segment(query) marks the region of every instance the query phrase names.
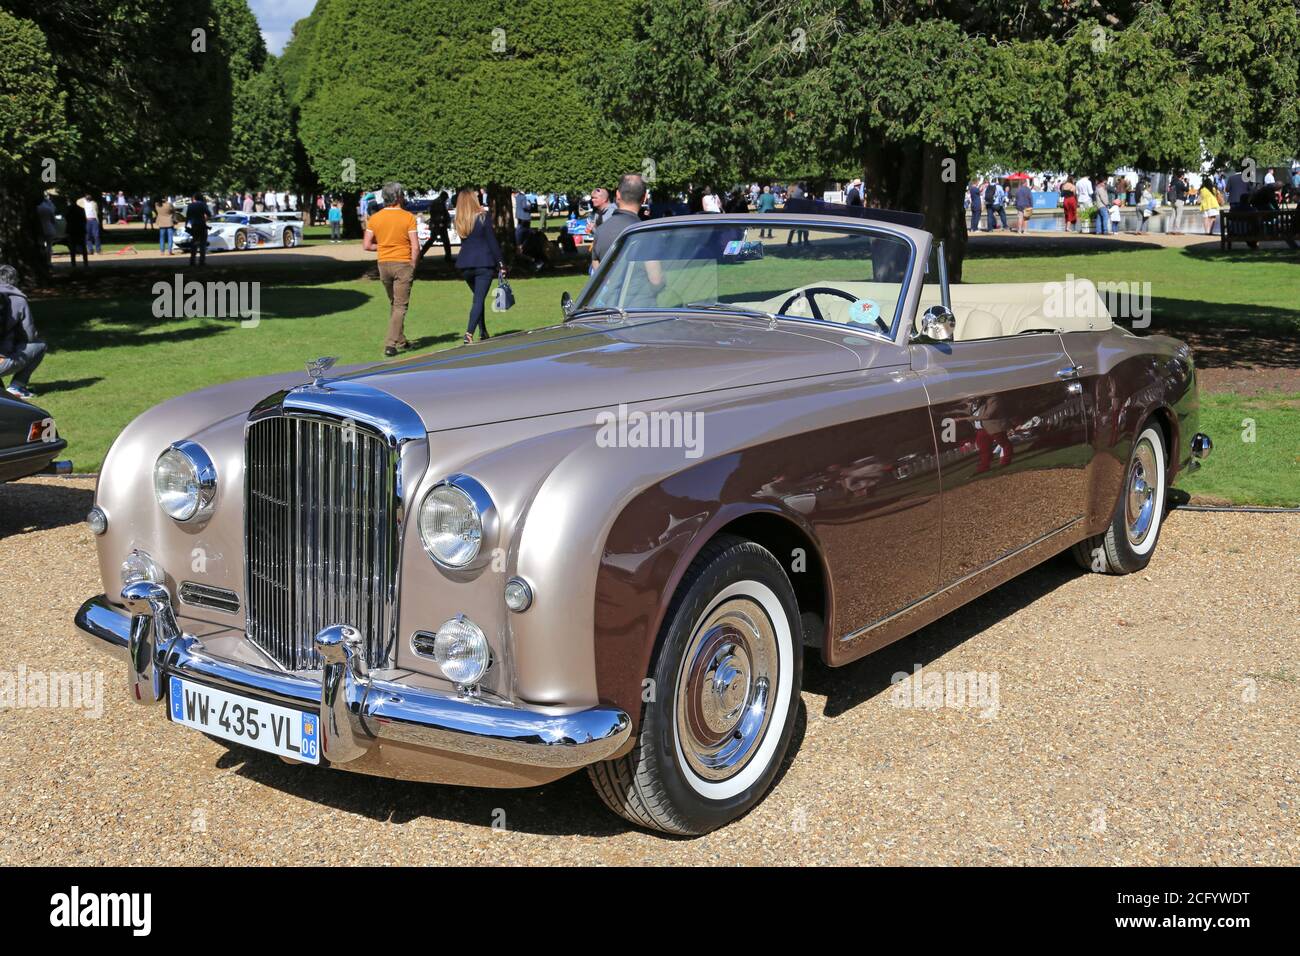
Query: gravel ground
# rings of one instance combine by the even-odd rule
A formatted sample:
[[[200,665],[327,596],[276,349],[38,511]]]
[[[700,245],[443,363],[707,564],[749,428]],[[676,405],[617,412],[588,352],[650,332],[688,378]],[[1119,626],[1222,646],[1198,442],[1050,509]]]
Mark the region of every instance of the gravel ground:
[[[286,765],[270,755],[231,751],[124,699],[122,665],[108,666],[76,637],[70,620],[81,599],[97,591],[90,534],[79,521],[92,501],[89,479],[33,479],[0,488],[0,567],[11,625],[0,650],[0,678],[26,670],[103,672],[105,702],[100,720],[69,709],[0,709],[0,864],[570,863],[1185,864],[1300,864],[1300,516],[1173,513],[1151,567],[1126,579],[1080,574],[1064,559],[1054,560],[889,649],[843,670],[830,671],[809,659],[796,755],[766,801],[743,820],[697,841],[668,838],[632,830],[602,808],[582,773],[537,790],[489,791],[404,783]],[[997,674],[998,709],[898,707],[890,676],[920,664],[927,671]]]

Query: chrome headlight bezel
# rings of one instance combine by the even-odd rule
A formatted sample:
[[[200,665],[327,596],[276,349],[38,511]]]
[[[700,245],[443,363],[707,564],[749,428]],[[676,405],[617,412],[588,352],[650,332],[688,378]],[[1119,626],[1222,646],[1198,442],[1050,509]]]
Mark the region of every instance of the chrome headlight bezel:
[[[214,512],[217,493],[217,475],[214,463],[204,448],[196,442],[183,440],[171,444],[156,458],[152,473],[155,499],[162,512],[178,523],[187,524],[205,521]],[[158,485],[158,469],[164,459],[175,454],[183,460],[189,469],[194,489],[193,493],[187,496],[187,506],[174,512],[164,504]]]
[[[422,497],[416,514],[416,525],[424,551],[436,565],[450,572],[464,572],[480,568],[488,562],[497,543],[499,519],[496,507],[486,488],[476,479],[464,474],[454,474],[436,483],[428,489]],[[479,539],[476,549],[469,557],[457,563],[438,553],[430,542],[426,532],[424,519],[425,509],[434,494],[445,489],[450,489],[459,494],[471,510],[479,529]]]

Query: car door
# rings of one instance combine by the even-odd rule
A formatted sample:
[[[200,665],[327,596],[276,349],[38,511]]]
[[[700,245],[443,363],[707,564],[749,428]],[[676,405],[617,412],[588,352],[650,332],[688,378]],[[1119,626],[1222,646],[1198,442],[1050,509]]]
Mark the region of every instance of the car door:
[[[926,385],[939,460],[941,499],[940,587],[947,586],[1049,536],[1073,527],[1083,518],[1086,502],[1086,470],[1090,454],[1079,373],[1067,355],[1059,332],[1038,332],[941,342],[917,341],[910,345],[913,367]]]

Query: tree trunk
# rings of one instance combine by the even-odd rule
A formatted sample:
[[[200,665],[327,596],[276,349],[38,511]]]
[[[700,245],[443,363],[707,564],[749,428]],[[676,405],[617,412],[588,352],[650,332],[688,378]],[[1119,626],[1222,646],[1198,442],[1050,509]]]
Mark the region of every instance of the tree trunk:
[[[38,239],[40,225],[35,211],[42,193],[21,182],[11,181],[0,185],[0,263],[11,265],[17,270],[22,281],[48,281],[51,271],[45,257],[42,243]]]
[[[489,208],[494,230],[502,250],[504,260],[508,263],[512,262],[516,253],[515,244],[515,227],[511,189],[496,183],[487,185]]]
[[[949,280],[954,283],[961,281],[967,238],[963,203],[969,156],[963,151],[951,151],[915,140],[899,143],[874,142],[868,146],[865,161],[865,177],[869,206],[922,213],[925,218],[925,229],[932,234],[936,243],[943,242]]]
[[[345,192],[342,197],[343,235],[347,238],[361,238],[363,233],[357,209],[360,202],[361,192]]]

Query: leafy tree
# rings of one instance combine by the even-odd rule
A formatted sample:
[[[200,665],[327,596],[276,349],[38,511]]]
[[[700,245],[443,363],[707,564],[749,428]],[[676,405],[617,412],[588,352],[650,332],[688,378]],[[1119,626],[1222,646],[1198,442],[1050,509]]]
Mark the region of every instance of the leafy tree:
[[[1202,157],[1278,156],[1300,136],[1297,55],[1300,39],[1295,4],[1265,5],[1245,0],[1177,0],[1107,4],[944,0],[637,0],[629,37],[604,49],[595,75],[608,120],[656,160],[661,179],[673,183],[709,181],[722,187],[748,178],[827,178],[862,170],[874,204],[923,212],[928,229],[945,242],[951,273],[960,278],[966,238],[962,200],[972,160],[1095,173],[1129,163],[1151,169],[1196,165]]]
[[[381,0],[331,0],[318,6],[307,29],[312,37],[308,63],[295,87],[301,104],[300,134],[316,173],[326,188],[350,193],[394,179],[416,188],[487,185],[504,242],[511,242],[508,188],[572,191],[614,181],[621,173],[640,168],[640,156],[591,108],[588,25],[609,22],[626,10],[623,0],[475,0],[417,0],[395,7]]]
[[[67,197],[87,189],[123,190],[133,193],[180,191],[208,181],[226,157],[230,131],[230,75],[218,41],[218,21],[210,0],[177,0],[164,4],[143,0],[5,0],[11,16],[31,23],[43,36],[58,93],[41,90],[50,68],[37,63],[33,91],[55,113],[60,95],[68,132],[54,158],[57,172],[56,188]],[[32,229],[6,233],[2,253],[30,272],[44,273],[45,265]],[[3,207],[23,210],[24,217],[48,184],[30,175],[3,197]],[[14,52],[5,47],[6,70],[19,68]],[[28,153],[18,165],[31,169],[39,157]],[[20,46],[18,56],[31,56],[29,43]]]
[[[0,101],[5,107],[0,113],[0,261],[9,261],[22,268],[30,265],[37,226],[34,209],[43,173],[48,178],[50,167],[43,161],[62,155],[73,139],[73,131],[66,120],[64,95],[58,88],[54,64],[43,35],[37,25],[0,10],[0,81]],[[52,173],[57,176],[57,161]]]

